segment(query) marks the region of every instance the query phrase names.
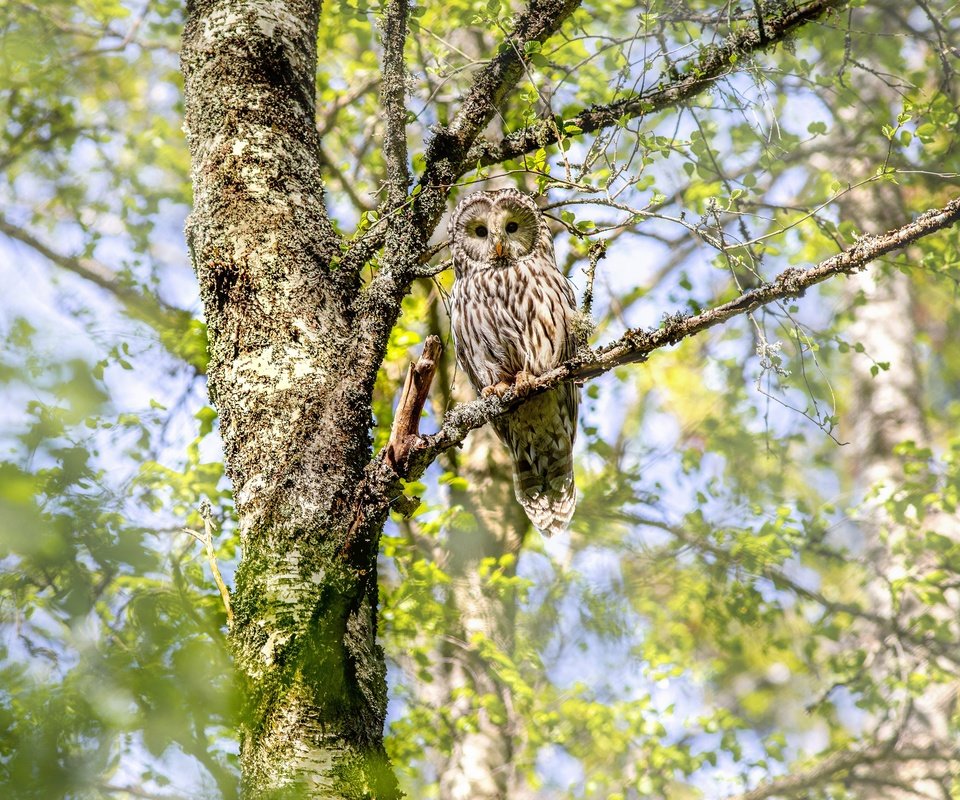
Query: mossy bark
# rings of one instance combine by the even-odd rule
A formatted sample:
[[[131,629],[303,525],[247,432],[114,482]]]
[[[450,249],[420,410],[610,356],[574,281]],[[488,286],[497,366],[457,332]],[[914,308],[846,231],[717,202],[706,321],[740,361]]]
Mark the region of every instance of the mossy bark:
[[[312,0],[197,0],[188,4],[182,54],[186,126],[192,159],[194,208],[186,227],[209,329],[209,388],[219,413],[227,472],[233,483],[243,547],[234,593],[235,619],[230,633],[237,665],[248,692],[240,758],[245,798],[391,798],[399,795],[381,743],[386,701],[384,658],[376,642],[376,549],[383,516],[357,514],[357,494],[370,454],[370,381],[357,376],[349,355],[356,338],[354,305],[359,289],[358,274],[338,269],[339,242],[324,208],[314,101],[317,30],[321,3]]]

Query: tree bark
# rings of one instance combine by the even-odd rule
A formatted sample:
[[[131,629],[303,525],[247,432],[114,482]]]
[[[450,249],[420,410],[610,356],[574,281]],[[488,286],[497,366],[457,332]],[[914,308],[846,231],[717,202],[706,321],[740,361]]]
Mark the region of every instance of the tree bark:
[[[230,637],[247,698],[240,753],[245,798],[391,798],[399,795],[381,743],[386,701],[384,659],[375,641],[377,592],[375,555],[382,518],[355,515],[357,489],[370,455],[370,386],[350,378],[349,343],[355,339],[351,306],[360,288],[357,273],[335,268],[340,245],[324,210],[314,92],[319,2],[308,0],[197,0],[189,4],[182,54],[188,139],[191,152],[195,204],[186,228],[210,332],[209,387],[218,409],[228,477],[233,481],[243,550],[234,593],[235,618]]]
[[[860,292],[865,300],[850,331],[852,341],[862,344],[868,357],[854,359],[850,433],[854,448],[851,472],[861,492],[878,492],[875,498],[864,502],[859,513],[860,528],[865,532],[867,559],[878,576],[867,586],[872,607],[896,620],[901,630],[911,630],[922,613],[929,613],[960,637],[956,622],[960,611],[960,598],[955,590],[946,591],[943,603],[929,607],[909,589],[895,599],[891,590],[903,576],[921,575],[938,567],[936,553],[915,554],[906,541],[919,532],[898,524],[885,510],[883,503],[906,480],[903,461],[895,449],[899,443],[912,442],[921,448],[933,446],[918,393],[923,384],[912,284],[908,276],[896,271],[881,277],[875,272],[855,276],[850,295]],[[952,720],[959,690],[956,681],[943,682],[937,675],[936,657],[925,648],[891,640],[877,632],[877,642],[864,642],[878,670],[915,679],[928,676],[932,680],[920,696],[911,698],[903,688],[891,698],[890,706],[901,711],[877,733],[892,742],[891,757],[874,766],[871,776],[879,783],[858,792],[866,800],[900,800],[945,797],[952,780],[960,778],[960,764],[956,759],[956,727]],[[960,528],[954,515],[929,514],[923,526],[954,541],[960,541]],[[876,203],[863,210],[870,219],[882,219],[887,204]],[[897,757],[903,750],[929,752],[933,757],[918,759]],[[872,374],[870,358],[890,363],[890,369]]]

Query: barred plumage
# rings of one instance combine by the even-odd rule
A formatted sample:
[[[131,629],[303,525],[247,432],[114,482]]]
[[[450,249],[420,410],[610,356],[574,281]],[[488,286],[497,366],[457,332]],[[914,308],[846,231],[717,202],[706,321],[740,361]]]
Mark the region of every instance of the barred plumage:
[[[458,360],[478,393],[501,393],[509,386],[547,372],[575,354],[576,345],[573,333],[576,306],[572,287],[556,266],[551,234],[541,212],[530,198],[514,188],[472,194],[460,202],[450,221],[450,237],[456,278],[452,292],[451,313]],[[514,466],[514,486],[517,498],[535,527],[547,536],[566,529],[574,512],[575,498],[572,451],[577,425],[578,389],[569,383],[528,400],[513,413],[494,421],[495,430],[510,450]]]

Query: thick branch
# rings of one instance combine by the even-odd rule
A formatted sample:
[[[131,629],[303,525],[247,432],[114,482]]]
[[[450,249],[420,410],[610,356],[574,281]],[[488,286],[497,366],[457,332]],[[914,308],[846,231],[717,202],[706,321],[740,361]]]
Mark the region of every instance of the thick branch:
[[[620,365],[645,361],[652,352],[699,333],[739,315],[746,314],[774,301],[802,296],[806,290],[836,275],[851,274],[862,270],[872,261],[960,221],[960,197],[941,208],[926,212],[910,223],[881,235],[862,237],[854,247],[805,270],[788,268],[773,280],[743,294],[734,300],[693,316],[678,314],[668,318],[659,329],[648,331],[636,329],[628,331],[617,340],[595,351],[588,350],[535,380],[527,397],[568,381],[580,381],[598,376]],[[411,451],[408,461],[411,471],[406,477],[416,477],[443,451],[460,444],[470,431],[520,405],[524,401],[511,391],[501,400],[493,396],[457,406],[446,415],[440,431],[423,439],[421,447]]]
[[[463,164],[468,166],[497,164],[557,143],[560,130],[567,136],[593,132],[614,125],[623,118],[638,118],[676,105],[700,93],[729,72],[741,56],[765,49],[782,41],[805,25],[847,4],[848,0],[813,0],[803,6],[789,10],[781,16],[771,16],[763,21],[763,28],[743,28],[732,33],[717,46],[703,47],[696,63],[690,66],[686,72],[645,92],[607,105],[590,107],[566,120],[545,119],[527,128],[511,133],[498,143],[482,141],[473,146]]]

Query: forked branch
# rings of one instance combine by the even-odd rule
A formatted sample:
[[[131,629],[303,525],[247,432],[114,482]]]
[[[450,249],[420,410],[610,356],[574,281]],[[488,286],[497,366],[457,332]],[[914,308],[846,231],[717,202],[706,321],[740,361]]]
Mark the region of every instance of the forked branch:
[[[416,235],[424,248],[446,208],[446,200],[451,187],[470,167],[468,154],[478,135],[494,117],[503,99],[515,85],[522,73],[527,55],[526,45],[531,42],[544,42],[555,34],[580,4],[581,0],[531,0],[527,9],[519,15],[507,43],[477,74],[449,125],[436,127],[426,147],[424,170],[412,195],[414,202],[407,230]],[[351,270],[360,270],[385,242],[388,226],[382,225],[379,230],[371,231],[354,245],[345,263]],[[392,271],[382,282],[389,284],[383,288],[393,299],[406,293],[412,275],[393,276]],[[390,4],[385,22],[401,14],[403,5],[397,1]],[[396,55],[385,54],[385,68],[396,61]],[[410,264],[398,265],[402,270],[414,267]],[[384,111],[389,115],[389,105]]]

